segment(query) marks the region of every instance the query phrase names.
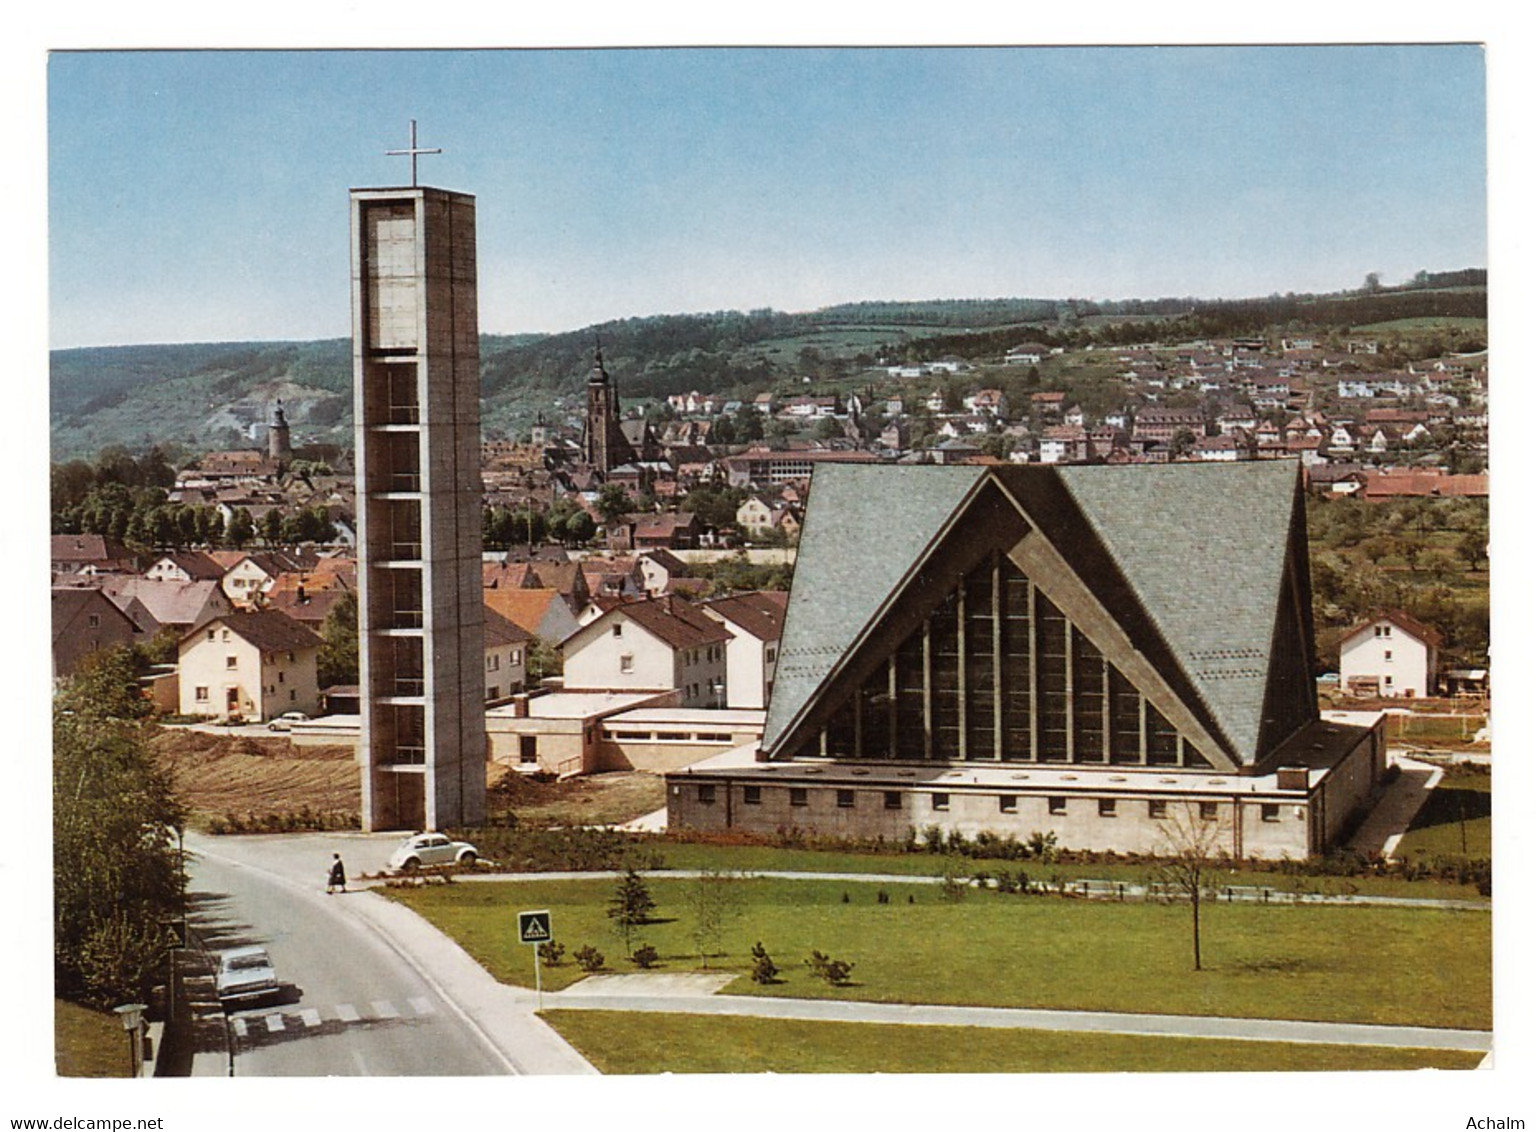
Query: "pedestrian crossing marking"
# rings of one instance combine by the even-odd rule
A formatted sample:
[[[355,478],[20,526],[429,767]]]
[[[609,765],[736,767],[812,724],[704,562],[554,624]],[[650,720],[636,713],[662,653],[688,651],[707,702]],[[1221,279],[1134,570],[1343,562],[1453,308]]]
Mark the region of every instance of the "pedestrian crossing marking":
[[[372,1007],[375,1015],[382,1019],[394,1019],[400,1016],[393,1004],[387,1000],[380,1000],[372,1003]]]
[[[410,998],[410,1004],[417,1015],[422,1016],[431,1015],[435,1013],[435,1008],[429,999],[423,996]]]
[[[228,1023],[234,1035],[239,1039],[253,1038],[257,1033],[280,1034],[300,1025],[309,1030],[317,1030],[327,1025],[398,1021],[405,1017],[430,1017],[438,1012],[432,999],[425,995],[408,998],[408,1008],[399,1007],[390,1000],[375,1000],[369,1003],[369,1013],[366,1018],[353,1003],[340,1003],[328,1008],[304,1008],[299,1010],[228,1016]]]
[[[343,1003],[335,1005],[335,1010],[338,1017],[343,1023],[350,1023],[359,1021],[361,1017],[359,1013],[352,1005]]]
[[[308,1028],[315,1028],[323,1024],[318,1009],[309,1008],[300,1012],[300,1016],[304,1024]]]
[[[283,1031],[285,1027],[282,1015],[279,1013],[274,1013],[266,1016],[266,1024],[267,1028],[270,1033],[277,1033]]]

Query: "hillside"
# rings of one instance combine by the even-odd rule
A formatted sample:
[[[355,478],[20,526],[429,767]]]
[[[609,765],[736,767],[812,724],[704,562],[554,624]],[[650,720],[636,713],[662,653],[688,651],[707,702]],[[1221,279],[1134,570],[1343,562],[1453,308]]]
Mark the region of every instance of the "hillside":
[[[1486,291],[1479,272],[1429,276],[1416,285],[1367,291],[1215,301],[1175,298],[1097,303],[1080,300],[1011,299],[852,303],[806,313],[725,311],[628,319],[558,334],[481,337],[483,420],[487,435],[520,432],[541,412],[551,419],[576,418],[595,343],[601,342],[607,367],[628,403],[689,391],[750,395],[804,374],[832,384],[878,365],[931,360],[952,354],[975,360],[995,359],[1024,339],[1070,348],[1213,336],[1273,333],[1342,333],[1356,327],[1389,327],[1409,339],[1419,328],[1452,327],[1475,338],[1486,316]],[[315,341],[98,347],[53,351],[50,367],[50,428],[53,459],[88,458],[110,444],[142,449],[152,443],[189,452],[247,445],[275,401],[282,400],[297,443],[351,444],[351,352],[347,339]]]

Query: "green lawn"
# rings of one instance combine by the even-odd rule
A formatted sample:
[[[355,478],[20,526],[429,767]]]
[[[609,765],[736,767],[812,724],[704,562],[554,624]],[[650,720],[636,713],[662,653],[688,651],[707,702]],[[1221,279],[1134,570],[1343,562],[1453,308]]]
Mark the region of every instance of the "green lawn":
[[[707,869],[730,872],[778,871],[783,872],[879,874],[898,876],[942,876],[947,865],[966,874],[1026,871],[1034,881],[1048,881],[1058,876],[1069,880],[1083,878],[1138,884],[1146,881],[1150,866],[1121,863],[1074,864],[988,859],[956,859],[928,853],[863,853],[834,850],[790,849],[771,846],[731,846],[677,843],[659,839],[646,845],[660,855],[666,868],[681,870]],[[1220,873],[1220,885],[1267,887],[1281,894],[1295,892],[1482,901],[1474,885],[1428,880],[1413,881],[1379,876],[1349,877],[1304,876],[1239,868]]]
[[[1452,769],[1444,775],[1398,845],[1397,854],[1405,858],[1424,857],[1463,857],[1473,859],[1492,859],[1492,847],[1490,775]]]
[[[761,940],[781,970],[781,982],[764,987],[738,977],[729,992],[863,1000],[1281,1018],[1478,1028],[1491,1025],[1491,928],[1487,913],[1367,907],[1207,905],[1202,918],[1205,971],[1192,972],[1188,907],[1091,901],[973,891],[960,903],[945,903],[938,890],[891,884],[888,904],[877,903],[878,885],[822,881],[740,880],[741,914],[723,937],[725,954],[710,959],[710,967],[744,974],[752,942]],[[389,892],[437,924],[502,981],[532,986],[532,950],[514,941],[516,909],[550,908],[555,938],[568,948],[565,964],[545,971],[545,988],[556,991],[582,977],[571,958],[585,944],[604,952],[611,970],[632,971],[605,910],[615,886],[612,880],[435,886]],[[666,970],[690,970],[699,965],[686,903],[689,880],[653,879],[657,921],[638,933],[660,953]],[[836,989],[812,977],[803,962],[813,948],[855,964],[852,985]]]
[[[1291,1071],[1339,1071],[1476,1068],[1482,1053],[1018,1030],[985,1030],[946,1026],[912,1026],[624,1012],[552,1010],[542,1016],[604,1074],[711,1073],[953,1073],[1229,1071],[1236,1067]]]
[[[129,1043],[120,1019],[113,1014],[94,1010],[68,1002],[55,999],[55,1064],[58,1075],[65,1077],[128,1077]]]

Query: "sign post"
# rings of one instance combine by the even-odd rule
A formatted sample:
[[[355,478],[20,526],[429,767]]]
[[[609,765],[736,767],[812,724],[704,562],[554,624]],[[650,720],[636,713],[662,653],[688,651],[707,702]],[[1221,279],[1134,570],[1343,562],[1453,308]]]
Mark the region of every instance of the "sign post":
[[[534,945],[533,949],[537,1002],[537,1009],[542,1012],[542,984],[540,958],[538,950],[539,945],[552,941],[551,919],[549,910],[519,911],[517,923],[519,943]]]

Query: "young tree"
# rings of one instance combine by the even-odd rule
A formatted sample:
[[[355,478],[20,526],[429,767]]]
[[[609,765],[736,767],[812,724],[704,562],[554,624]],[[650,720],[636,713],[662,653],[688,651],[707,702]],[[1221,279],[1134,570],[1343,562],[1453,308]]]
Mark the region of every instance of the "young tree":
[[[685,902],[693,921],[691,936],[698,950],[701,966],[708,968],[708,954],[721,952],[725,930],[742,912],[742,896],[737,876],[705,869],[688,887],[685,894]]]
[[[620,880],[608,907],[607,914],[613,921],[627,954],[633,954],[632,944],[638,928],[650,922],[651,915],[656,906],[645,881],[635,869],[631,866]]]
[[[1162,829],[1161,861],[1154,870],[1158,881],[1177,896],[1190,902],[1194,970],[1201,971],[1201,902],[1210,883],[1210,874],[1226,856],[1225,848],[1230,842],[1232,827],[1230,814],[1224,814],[1221,802],[1210,801],[1170,804]]]

